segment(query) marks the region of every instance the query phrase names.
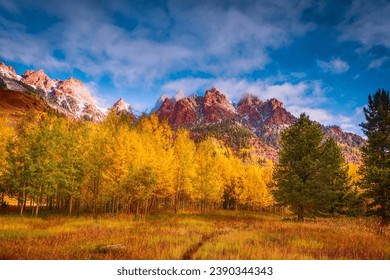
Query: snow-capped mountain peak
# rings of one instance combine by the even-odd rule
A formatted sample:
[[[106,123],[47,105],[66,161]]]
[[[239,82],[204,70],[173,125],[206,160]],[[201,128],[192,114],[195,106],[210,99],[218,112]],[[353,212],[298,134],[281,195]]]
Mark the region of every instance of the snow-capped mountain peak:
[[[22,81],[27,84],[35,88],[41,89],[42,90],[46,93],[50,92],[56,85],[56,83],[46,75],[42,69],[41,70],[35,71],[31,70],[27,70],[22,76]]]
[[[8,78],[18,80],[20,79],[17,75],[13,67],[5,65],[3,62],[0,62],[0,75]]]
[[[50,78],[42,69],[37,71],[31,70],[27,70],[21,77],[17,75],[13,68],[0,62],[0,76],[4,77],[12,81],[18,81],[19,84],[13,82],[13,89],[16,89],[15,84],[22,90],[24,85],[34,88],[38,92],[40,92],[47,101],[49,106],[68,116],[79,119],[80,118],[98,121],[103,120],[105,114],[101,108],[96,107],[96,102],[85,85],[81,81],[74,78],[70,78],[64,81]]]
[[[113,105],[113,109],[114,109],[118,112],[126,111],[127,112],[132,113],[133,111],[133,109],[129,103],[125,102],[123,98],[122,97]]]

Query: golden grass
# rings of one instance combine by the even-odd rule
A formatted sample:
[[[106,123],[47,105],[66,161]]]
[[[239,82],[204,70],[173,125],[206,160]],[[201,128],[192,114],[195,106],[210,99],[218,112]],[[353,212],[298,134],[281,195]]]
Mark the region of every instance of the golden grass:
[[[200,259],[390,259],[390,237],[388,232],[376,233],[375,225],[371,220],[351,218],[318,219],[300,223],[292,221],[284,221],[281,216],[268,214],[233,212],[220,212],[207,215],[186,214],[151,216],[136,220],[131,216],[121,216],[113,218],[102,218],[95,220],[88,217],[75,217],[53,216],[42,219],[28,218],[6,215],[0,217],[0,259],[156,259],[173,260],[185,258]]]

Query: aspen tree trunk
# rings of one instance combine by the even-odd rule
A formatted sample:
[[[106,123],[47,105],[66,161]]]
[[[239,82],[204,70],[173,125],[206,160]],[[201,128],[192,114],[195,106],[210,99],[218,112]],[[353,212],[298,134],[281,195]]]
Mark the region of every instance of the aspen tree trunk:
[[[138,217],[139,213],[140,202],[138,201],[137,200],[136,209],[136,217]]]
[[[24,209],[26,204],[26,196],[25,183],[23,183],[23,192],[22,197],[23,199],[21,205],[20,211],[20,215],[23,216]]]
[[[41,199],[42,195],[41,197],[42,186],[40,186],[39,189],[39,193],[37,197],[36,206],[35,215],[36,219],[38,216],[39,208],[41,201]]]
[[[298,221],[303,221],[303,208],[301,205],[298,209],[297,213],[298,219]]]
[[[69,214],[71,215],[72,214],[73,202],[73,195],[70,196],[69,207]]]

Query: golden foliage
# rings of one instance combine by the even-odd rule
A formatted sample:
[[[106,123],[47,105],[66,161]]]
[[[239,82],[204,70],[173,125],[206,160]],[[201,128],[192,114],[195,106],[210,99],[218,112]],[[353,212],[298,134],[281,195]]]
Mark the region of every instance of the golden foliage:
[[[174,133],[167,122],[159,122],[156,115],[141,117],[136,125],[128,121],[124,117],[111,113],[102,124],[80,122],[43,114],[27,116],[18,123],[15,138],[13,129],[8,126],[5,119],[0,119],[0,177],[7,174],[12,177],[11,189],[3,192],[19,199],[21,207],[29,200],[33,201],[34,205],[41,206],[79,212],[88,211],[96,215],[107,212],[113,214],[121,212],[146,213],[163,210],[183,211],[196,209],[203,211],[224,207],[228,209],[256,209],[268,206],[274,202],[268,187],[272,177],[272,163],[246,157],[242,159],[221,143],[213,138],[209,138],[195,145],[188,131],[182,128]],[[4,153],[10,153],[9,158]]]

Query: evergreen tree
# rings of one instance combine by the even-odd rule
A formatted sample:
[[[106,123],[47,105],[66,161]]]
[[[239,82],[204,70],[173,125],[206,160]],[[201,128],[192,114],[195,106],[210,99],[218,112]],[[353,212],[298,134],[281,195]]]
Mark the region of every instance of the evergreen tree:
[[[276,201],[283,205],[289,206],[294,213],[298,216],[298,220],[302,220],[304,216],[331,213],[339,210],[342,205],[343,199],[346,192],[347,174],[347,169],[344,163],[344,159],[339,148],[333,139],[329,139],[324,142],[320,126],[310,120],[308,116],[302,114],[296,123],[282,133],[281,140],[282,148],[280,152],[280,162],[276,169],[275,177],[277,188],[274,192]]]
[[[375,214],[380,216],[382,225],[387,225],[390,221],[390,156],[389,152],[390,144],[390,105],[389,92],[383,89],[378,91],[372,96],[368,95],[368,106],[364,108],[366,122],[361,124],[362,129],[368,140],[367,145],[362,149],[364,166],[362,168],[362,188],[365,190],[364,195],[368,200],[368,206],[370,213]]]

